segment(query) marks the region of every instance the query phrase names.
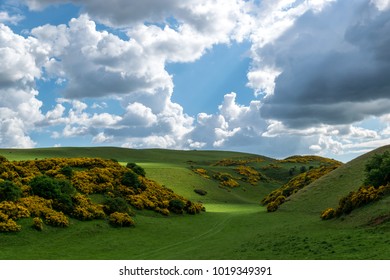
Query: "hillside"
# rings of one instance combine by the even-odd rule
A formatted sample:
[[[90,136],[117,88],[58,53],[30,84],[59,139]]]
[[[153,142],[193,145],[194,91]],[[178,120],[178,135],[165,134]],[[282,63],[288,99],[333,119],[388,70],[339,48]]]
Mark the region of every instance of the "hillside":
[[[137,150],[108,147],[91,148],[56,148],[20,150],[14,149],[0,149],[0,154],[17,165],[21,159],[40,163],[39,159],[84,157],[89,158],[105,158],[119,170],[125,169],[126,162],[134,162],[145,170],[147,182],[155,181],[157,186],[170,189],[173,193],[194,203],[202,203],[206,210],[198,215],[184,215],[174,214],[167,216],[151,209],[132,208],[136,215],[133,219],[137,225],[133,228],[116,228],[98,219],[82,221],[70,216],[70,226],[66,229],[47,226],[40,232],[31,227],[32,218],[17,220],[24,230],[14,233],[0,233],[0,259],[390,259],[390,254],[389,233],[389,223],[381,220],[384,214],[388,213],[390,198],[386,198],[357,210],[346,216],[324,222],[320,217],[321,212],[328,207],[336,207],[340,198],[359,188],[363,179],[365,162],[376,152],[382,152],[390,148],[384,147],[356,159],[344,165],[330,159],[313,156],[294,156],[281,160],[251,154],[217,151],[182,151],[153,149]],[[282,192],[289,190],[289,196],[276,212],[269,213],[260,203],[263,198],[279,188]],[[93,203],[100,204],[103,197],[98,193],[90,193],[89,197]],[[74,171],[88,173],[87,169],[75,167]],[[333,163],[341,167],[327,170]],[[325,169],[330,172],[317,179]],[[154,200],[153,193],[146,194],[150,199]],[[296,184],[300,189],[289,189]]]
[[[365,176],[365,166],[368,160],[375,154],[382,154],[386,151],[390,151],[390,146],[384,146],[363,155],[353,160],[315,181],[301,191],[292,196],[289,202],[281,206],[280,210],[284,211],[297,213],[301,212],[310,213],[314,215],[318,215],[324,210],[329,207],[337,207],[340,199],[346,196],[349,192],[358,190],[363,184]],[[343,219],[348,219],[348,223],[354,223],[357,225],[362,225],[368,223],[381,215],[389,214],[390,204],[390,197],[387,197],[380,201],[364,207],[355,211]]]

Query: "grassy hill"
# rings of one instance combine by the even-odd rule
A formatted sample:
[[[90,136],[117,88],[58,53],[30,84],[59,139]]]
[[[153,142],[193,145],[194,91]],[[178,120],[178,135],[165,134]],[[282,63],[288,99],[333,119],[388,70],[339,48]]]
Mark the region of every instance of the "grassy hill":
[[[326,207],[336,207],[339,199],[360,186],[364,177],[364,163],[375,153],[390,149],[385,147],[362,156],[338,168],[310,184],[290,197],[276,212],[268,213],[260,202],[267,194],[285,184],[305,170],[321,166],[329,160],[318,157],[295,157],[279,160],[251,154],[217,151],[182,151],[153,149],[137,150],[108,147],[93,148],[55,148],[22,150],[12,149],[0,149],[0,154],[11,160],[59,157],[98,157],[117,160],[122,163],[135,162],[145,168],[147,178],[154,180],[192,201],[201,201],[206,208],[206,212],[196,216],[182,215],[173,215],[166,217],[152,211],[138,211],[134,218],[137,224],[136,228],[115,228],[96,220],[83,222],[71,219],[71,227],[64,229],[46,227],[45,231],[39,232],[32,229],[28,220],[20,220],[24,230],[18,233],[0,233],[0,259],[390,259],[389,223],[372,226],[368,225],[369,221],[389,212],[389,197],[355,211],[348,216],[328,221],[321,221],[320,214]],[[200,189],[208,194],[202,196],[194,191]]]

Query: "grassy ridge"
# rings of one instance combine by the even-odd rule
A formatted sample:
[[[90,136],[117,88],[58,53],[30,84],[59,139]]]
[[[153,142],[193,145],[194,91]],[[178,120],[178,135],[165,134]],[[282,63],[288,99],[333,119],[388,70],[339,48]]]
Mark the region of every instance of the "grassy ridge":
[[[64,148],[21,150],[0,150],[0,154],[12,160],[52,157],[72,157],[77,156],[114,158],[122,162],[134,161],[138,163],[146,169],[147,177],[167,186],[177,193],[195,201],[202,201],[208,212],[195,216],[177,216],[165,217],[149,211],[139,211],[135,218],[138,225],[135,229],[119,229],[94,221],[82,222],[71,219],[72,226],[65,230],[47,227],[46,232],[37,232],[27,226],[32,223],[27,219],[20,222],[25,224],[25,230],[16,234],[0,234],[0,259],[390,259],[390,223],[385,223],[375,227],[367,225],[367,221],[379,216],[390,209],[390,197],[357,210],[347,217],[329,221],[322,221],[319,216],[322,210],[328,207],[335,207],[339,199],[350,191],[358,189],[362,182],[364,165],[374,152],[362,156],[326,175],[292,196],[277,212],[269,213],[258,203],[266,194],[290,180],[289,170],[296,166],[298,170],[302,163],[284,162],[262,157],[265,161],[247,164],[262,173],[266,179],[255,185],[240,180],[233,166],[215,166],[215,162],[228,158],[243,159],[260,157],[256,155],[228,152],[204,151],[131,150],[106,147],[108,148]],[[210,172],[228,172],[240,183],[240,187],[231,189],[220,188],[218,180],[205,178],[191,171],[191,163],[195,167],[203,168]],[[194,192],[195,187],[207,190],[207,196],[200,196]],[[385,147],[376,151],[381,152],[390,148]],[[319,165],[319,161],[307,165]]]

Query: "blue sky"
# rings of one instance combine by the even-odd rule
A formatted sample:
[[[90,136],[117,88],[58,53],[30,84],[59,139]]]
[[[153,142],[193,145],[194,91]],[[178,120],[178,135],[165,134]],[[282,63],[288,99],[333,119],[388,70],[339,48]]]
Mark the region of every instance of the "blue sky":
[[[280,158],[295,154],[317,154],[346,161],[377,147],[389,144],[390,126],[390,0],[310,0],[306,1],[282,0],[275,1],[233,0],[150,0],[136,1],[116,0],[115,4],[100,0],[2,0],[0,7],[0,147],[100,146],[105,145],[135,148],[214,149],[250,152]]]

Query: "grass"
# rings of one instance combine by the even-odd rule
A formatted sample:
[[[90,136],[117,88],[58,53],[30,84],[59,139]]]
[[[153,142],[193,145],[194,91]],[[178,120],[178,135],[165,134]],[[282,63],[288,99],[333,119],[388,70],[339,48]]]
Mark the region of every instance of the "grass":
[[[285,178],[273,169],[268,174],[271,178],[269,182],[261,182],[255,186],[241,182],[241,187],[229,191],[218,187],[218,181],[203,178],[191,171],[188,162],[190,160],[197,165],[212,170],[222,170],[222,167],[211,167],[210,163],[229,157],[239,158],[254,157],[255,155],[226,152],[201,151],[132,150],[111,148],[62,148],[58,149],[1,150],[0,154],[14,160],[32,158],[86,156],[113,158],[125,163],[130,161],[136,162],[146,169],[147,177],[164,184],[178,193],[194,201],[202,201],[208,211],[199,215],[174,215],[165,217],[149,211],[138,211],[135,219],[137,224],[135,228],[114,228],[101,221],[81,222],[73,219],[70,228],[60,229],[46,226],[43,232],[37,232],[31,228],[31,219],[20,220],[24,230],[18,233],[0,233],[0,259],[238,259],[390,259],[390,226],[388,222],[373,227],[366,224],[374,218],[389,212],[390,197],[352,212],[349,216],[334,220],[322,221],[319,217],[321,211],[328,207],[335,207],[340,197],[359,187],[362,181],[364,164],[370,155],[360,157],[323,177],[296,194],[276,212],[268,214],[259,202],[268,191],[280,185]],[[206,196],[200,196],[194,192],[195,187],[208,191]],[[266,162],[254,164],[258,168],[275,161],[265,158]],[[287,175],[290,164],[282,165],[282,172]]]

